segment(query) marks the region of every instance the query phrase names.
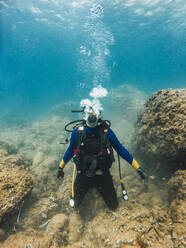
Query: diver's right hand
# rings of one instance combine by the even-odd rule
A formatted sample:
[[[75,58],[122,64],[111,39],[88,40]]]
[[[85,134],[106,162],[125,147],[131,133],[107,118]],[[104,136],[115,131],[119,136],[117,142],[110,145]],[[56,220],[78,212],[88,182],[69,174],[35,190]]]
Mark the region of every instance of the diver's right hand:
[[[147,180],[148,178],[148,176],[146,172],[145,171],[144,172],[142,168],[138,168],[137,171],[140,176],[142,180]]]
[[[63,169],[59,167],[58,169],[57,178],[63,178],[64,177],[64,173]]]

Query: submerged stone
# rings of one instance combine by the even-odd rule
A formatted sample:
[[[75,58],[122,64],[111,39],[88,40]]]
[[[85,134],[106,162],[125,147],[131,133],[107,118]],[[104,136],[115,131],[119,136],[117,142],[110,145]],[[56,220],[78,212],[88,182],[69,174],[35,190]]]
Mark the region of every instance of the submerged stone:
[[[165,176],[169,175],[173,172],[178,169],[184,169],[185,165],[186,144],[185,139],[186,128],[184,124],[186,108],[186,89],[172,90],[174,89],[169,89],[165,90],[161,90],[153,94],[146,102],[138,116],[135,128],[135,133],[133,141],[134,151],[136,155],[143,163],[149,170],[153,174],[157,172],[160,176],[161,172]]]
[[[17,221],[18,223],[19,221],[19,211],[23,204],[23,202],[27,196],[28,196],[32,189],[32,183],[33,185],[32,179],[30,175],[27,170],[22,167],[24,166],[17,165],[17,161],[20,161],[20,157],[16,154],[17,155],[13,155],[13,154],[8,156],[5,150],[0,150],[0,223],[10,222],[14,221],[10,218],[15,214],[18,214]]]

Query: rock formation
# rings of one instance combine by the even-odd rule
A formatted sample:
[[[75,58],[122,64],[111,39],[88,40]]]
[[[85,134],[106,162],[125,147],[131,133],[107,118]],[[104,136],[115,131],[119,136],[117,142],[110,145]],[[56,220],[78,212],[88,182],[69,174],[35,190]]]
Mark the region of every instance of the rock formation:
[[[135,136],[133,141],[134,151],[137,157],[140,158],[143,163],[149,170],[152,174],[156,172],[154,171],[162,172],[165,176],[169,174],[179,168],[183,169],[185,167],[186,155],[186,128],[185,124],[186,106],[186,89],[178,90],[169,89],[167,90],[161,90],[154,94],[148,99],[140,113],[139,112],[138,119],[136,125]]]
[[[1,142],[0,149],[0,223],[3,227],[5,222],[9,221],[16,212],[17,216],[17,222],[19,222],[19,210],[20,212],[22,207],[24,199],[28,196],[32,189],[32,180],[27,170],[23,168],[23,157],[18,154],[11,154],[15,149],[4,142]],[[8,148],[6,150],[2,148]]]
[[[186,216],[186,211],[185,202],[186,194],[185,190],[186,182],[186,170],[177,170],[169,181],[170,191],[170,214],[172,218],[173,228],[172,232],[172,236],[175,247],[185,247],[185,238],[186,222],[185,224]]]
[[[185,184],[185,175],[183,170],[177,171],[169,182],[171,195],[166,181],[160,181],[157,186],[151,178],[145,185],[134,169],[126,162],[121,160],[122,173],[125,172],[124,181],[129,197],[129,201],[124,201],[121,197],[121,189],[118,175],[117,164],[113,165],[111,169],[120,207],[113,212],[106,207],[104,201],[94,189],[88,192],[82,204],[78,209],[74,209],[69,206],[69,199],[71,195],[71,187],[73,163],[69,162],[64,170],[65,176],[62,180],[56,178],[58,159],[58,153],[60,153],[60,158],[67,147],[58,143],[65,138],[63,130],[64,125],[69,121],[68,117],[62,115],[66,111],[59,105],[54,115],[41,121],[31,123],[21,129],[9,127],[0,134],[1,139],[7,140],[17,148],[7,146],[6,142],[2,143],[1,161],[6,161],[1,168],[8,164],[4,173],[8,174],[7,179],[16,172],[19,177],[19,181],[13,178],[9,184],[15,188],[22,182],[20,189],[24,188],[24,193],[28,191],[24,187],[28,181],[24,181],[23,175],[27,175],[27,171],[21,168],[24,159],[27,169],[32,175],[34,183],[29,205],[24,204],[20,215],[18,215],[20,220],[16,225],[16,230],[9,235],[7,239],[0,243],[0,248],[31,248],[36,247],[47,248],[95,248],[99,247],[126,248],[146,248],[184,247],[184,239],[183,232],[185,228],[184,223],[185,216],[183,188]],[[158,153],[152,152],[148,145],[144,142],[151,142],[149,131],[155,134],[160,133],[159,126],[154,125],[150,131],[151,122],[157,111],[150,113],[150,108],[154,98],[160,102],[171,94],[172,90],[167,90],[154,95],[147,102],[146,106],[149,116],[142,111],[138,120],[139,128],[135,130],[138,135],[134,143],[139,150],[145,152],[147,159],[155,159]],[[115,120],[127,119],[126,110],[130,113],[130,105],[136,113],[136,103],[132,102],[133,96],[133,87],[125,87],[118,88],[113,95],[112,105],[113,109],[112,116]],[[130,123],[128,118],[128,124],[124,121],[118,122],[119,138],[131,135],[132,130],[128,128]],[[183,91],[179,90],[168,98],[174,106],[176,94],[180,96],[179,101],[182,107]],[[160,106],[159,117],[167,115],[164,106]],[[163,146],[160,155],[163,162],[163,156],[169,148]],[[131,93],[128,102],[124,103],[125,97],[124,91]],[[182,110],[180,110],[175,118],[183,118]],[[6,235],[4,230],[0,229],[0,239]],[[168,119],[164,125],[159,124],[161,128],[165,128],[167,123],[174,121]],[[162,137],[161,143],[170,144],[166,139]],[[23,153],[25,157],[15,154],[18,150]],[[143,138],[143,119],[146,133]],[[120,110],[116,108],[117,103],[121,103]],[[130,115],[130,120],[135,120],[135,115]],[[173,133],[168,131],[168,137],[173,137]],[[139,142],[143,142],[144,147],[138,147]],[[139,94],[137,99],[142,99],[143,94]],[[169,160],[172,164],[175,159]],[[154,147],[158,142],[153,142]],[[171,142],[170,149],[174,146]],[[177,133],[182,135],[181,130]],[[180,168],[182,163],[178,162]]]
[[[170,188],[169,197],[169,208],[168,212],[170,221],[167,225],[170,229],[166,230],[170,233],[172,242],[174,247],[185,247],[185,237],[184,235],[186,227],[185,221],[186,217],[185,202],[186,168],[186,125],[185,121],[186,111],[186,89],[178,90],[167,89],[169,90],[161,90],[151,96],[147,101],[139,114],[135,129],[135,135],[133,140],[135,155],[141,159],[142,163],[152,176],[157,175],[156,180],[158,181],[159,176],[170,177],[168,183]]]

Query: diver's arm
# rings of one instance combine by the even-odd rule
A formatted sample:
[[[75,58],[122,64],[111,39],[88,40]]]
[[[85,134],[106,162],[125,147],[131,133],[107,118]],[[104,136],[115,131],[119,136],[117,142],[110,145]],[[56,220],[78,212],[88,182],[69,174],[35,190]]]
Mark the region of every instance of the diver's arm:
[[[113,131],[109,128],[108,131],[108,137],[111,144],[117,153],[124,159],[132,165],[133,158],[131,154],[128,151],[119,141]]]
[[[77,138],[78,138],[77,134],[78,130],[76,129],[74,129],[71,136],[70,143],[70,144],[64,155],[63,160],[60,162],[59,167],[63,169],[68,162],[73,156],[76,144],[77,144]]]
[[[138,173],[141,177],[143,179],[145,179],[147,176],[145,172],[141,169],[139,164],[128,151],[119,141],[113,131],[109,128],[108,130],[108,134],[109,140],[111,144],[118,154],[130,164],[136,169]]]

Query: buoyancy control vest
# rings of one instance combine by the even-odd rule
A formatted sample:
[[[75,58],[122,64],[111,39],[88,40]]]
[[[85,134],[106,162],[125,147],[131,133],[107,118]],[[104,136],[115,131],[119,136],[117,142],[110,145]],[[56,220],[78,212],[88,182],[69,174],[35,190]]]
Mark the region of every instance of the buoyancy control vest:
[[[98,127],[98,129],[96,132],[92,132],[90,133],[86,131],[85,126],[82,126],[78,127],[78,137],[77,146],[74,152],[74,156],[73,158],[75,163],[77,167],[77,171],[84,173],[88,176],[90,177],[95,175],[97,171],[104,173],[109,170],[114,160],[114,156],[112,147],[109,141],[108,134],[108,127],[107,123],[103,121]]]

